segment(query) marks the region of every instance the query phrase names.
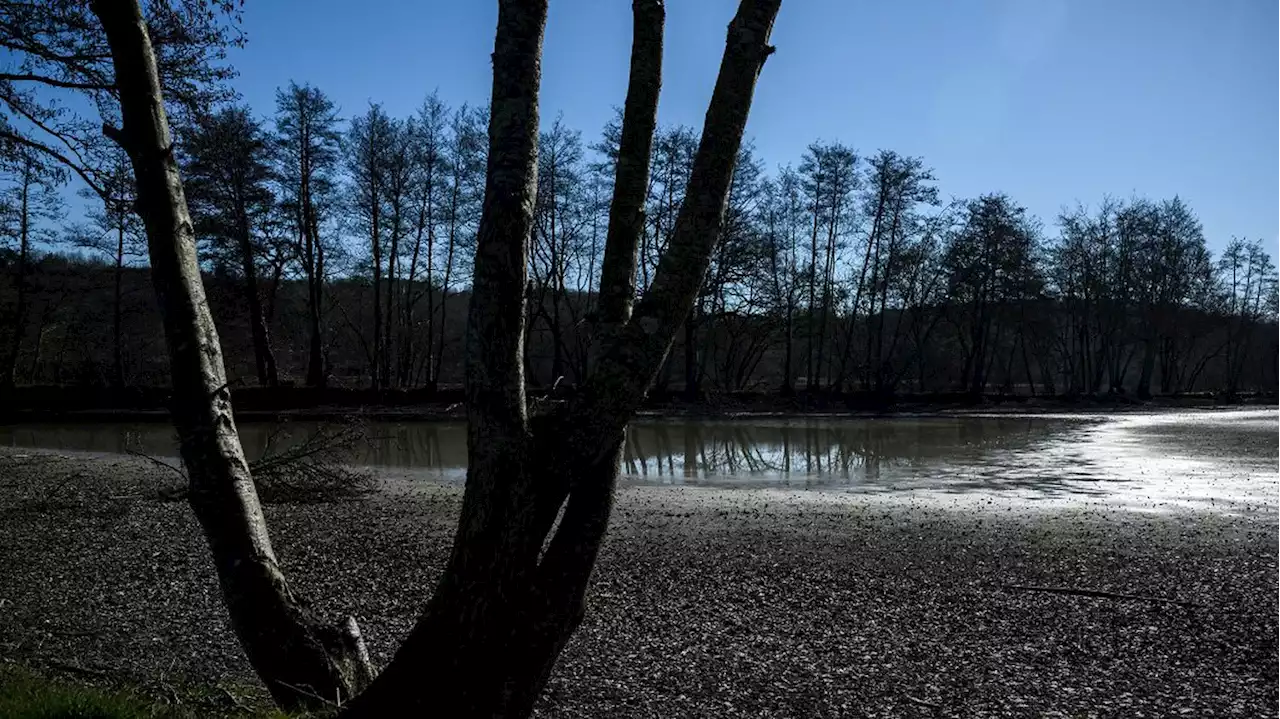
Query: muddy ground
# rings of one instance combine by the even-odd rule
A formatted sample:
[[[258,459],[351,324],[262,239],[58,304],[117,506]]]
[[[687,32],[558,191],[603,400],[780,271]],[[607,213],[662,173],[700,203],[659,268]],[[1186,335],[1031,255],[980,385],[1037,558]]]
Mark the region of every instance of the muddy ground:
[[[1269,717],[1277,714],[1277,528],[1273,519],[1233,518],[1206,513],[1156,514],[1091,510],[954,509],[902,499],[757,491],[642,487],[623,489],[591,593],[587,618],[569,645],[537,710],[542,717],[940,717],[1029,716],[1062,717]],[[0,660],[92,678],[136,683],[159,695],[218,684],[250,704],[262,697],[228,627],[199,530],[186,504],[156,500],[156,490],[178,479],[142,459],[58,454],[0,449]],[[459,488],[389,480],[365,501],[268,507],[275,546],[296,586],[326,615],[357,615],[376,661],[386,662],[423,604],[446,557],[460,498]],[[1014,585],[1090,589],[1146,597],[1119,599],[1021,590]],[[199,693],[215,710],[221,691]]]

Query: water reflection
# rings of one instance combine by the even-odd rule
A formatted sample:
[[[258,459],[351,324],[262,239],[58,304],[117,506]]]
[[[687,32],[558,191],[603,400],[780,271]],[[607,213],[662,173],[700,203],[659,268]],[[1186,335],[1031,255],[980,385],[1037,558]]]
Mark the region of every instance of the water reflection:
[[[1280,416],[1272,409],[1231,412],[1141,414],[1091,417],[1043,416],[702,421],[650,420],[633,423],[624,449],[624,482],[635,484],[676,484],[897,492],[916,500],[976,500],[985,507],[994,499],[1037,503],[1095,501],[1113,507],[1164,510],[1184,508],[1275,516],[1278,487],[1275,434]],[[466,426],[456,423],[370,424],[367,440],[355,446],[346,462],[397,469],[411,476],[457,482],[465,478]],[[169,425],[155,423],[0,426],[0,445],[107,453],[140,452],[155,456],[176,456],[176,443]],[[239,426],[246,452],[252,460],[306,439],[320,428],[316,423],[291,422],[278,425],[247,423]]]
[[[811,486],[873,483],[911,475],[930,465],[979,462],[992,452],[1025,448],[1066,429],[1064,420],[1024,417],[1016,418],[913,418],[792,421],[652,422],[635,424],[627,439],[623,472],[634,480],[662,483],[734,484],[746,482]]]
[[[913,475],[930,466],[979,463],[994,453],[1023,449],[1069,429],[1074,422],[1033,417],[923,418],[744,421],[641,421],[633,424],[626,441],[623,468],[627,480],[645,483],[732,484],[795,484],[804,487],[885,482]],[[409,469],[437,478],[458,479],[464,476],[466,461],[466,427],[460,422],[377,424],[368,426],[368,439],[353,448],[348,461],[354,464]],[[89,424],[0,427],[0,445],[114,453],[139,452],[157,456],[176,456],[176,441],[168,425],[156,424]],[[240,427],[241,441],[250,460],[302,441],[320,426],[309,421],[278,424],[243,423]]]

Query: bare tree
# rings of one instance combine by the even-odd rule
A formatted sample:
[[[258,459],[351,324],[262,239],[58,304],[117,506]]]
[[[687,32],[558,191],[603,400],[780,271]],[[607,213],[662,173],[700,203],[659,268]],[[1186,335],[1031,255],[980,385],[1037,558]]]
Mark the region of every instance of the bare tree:
[[[857,169],[858,157],[853,150],[839,143],[828,144],[814,143],[806,151],[799,169],[812,221],[807,246],[809,251],[807,291],[807,389],[816,390],[823,386],[824,373],[830,372],[824,365],[828,346],[830,325],[838,299],[836,281],[839,253],[854,225],[854,210],[853,196],[859,185]],[[862,273],[854,287],[854,307],[859,306],[868,262],[864,259]]]
[[[3,159],[6,184],[0,191],[0,234],[12,248],[11,272],[15,291],[14,300],[4,319],[10,330],[0,351],[0,394],[14,386],[17,363],[28,324],[33,287],[35,243],[52,237],[52,229],[45,223],[62,217],[64,204],[58,191],[66,178],[60,167],[43,165],[35,150],[22,146]]]
[[[904,157],[892,151],[883,150],[869,160],[863,199],[865,213],[871,217],[862,276],[866,282],[865,293],[860,287],[858,294],[866,298],[866,339],[863,359],[862,387],[884,393],[889,390],[888,383],[894,373],[891,367],[891,356],[897,345],[902,325],[900,312],[893,320],[894,331],[890,335],[886,330],[891,308],[889,299],[903,289],[900,276],[911,264],[903,262],[904,256],[911,256],[911,243],[926,224],[916,211],[919,204],[936,205],[938,196],[933,175],[920,158]],[[855,303],[852,315],[856,317],[859,310]],[[890,338],[886,357],[886,336]],[[852,348],[853,342],[846,344],[847,351]]]
[[[607,523],[625,429],[659,368],[698,292],[720,232],[724,208],[756,78],[771,48],[766,43],[779,3],[768,0],[744,0],[730,27],[723,63],[709,109],[693,173],[669,247],[656,268],[652,285],[602,349],[599,363],[580,391],[553,413],[530,418],[526,407],[522,351],[525,275],[537,180],[537,105],[545,3],[502,2],[495,47],[487,190],[476,252],[467,349],[469,473],[458,532],[446,571],[414,630],[371,687],[348,707],[348,716],[374,716],[419,711],[437,703],[439,692],[448,691],[454,713],[465,716],[527,716],[562,647],[580,620],[584,593]],[[633,52],[632,75],[655,77],[662,10],[655,0],[637,0]],[[641,238],[634,236],[607,243],[605,265],[633,255]],[[624,142],[620,153],[640,162],[634,146]],[[644,95],[628,91],[628,103],[640,102]]]
[[[440,249],[438,286],[440,294],[436,337],[433,363],[428,367],[427,386],[434,390],[439,384],[447,351],[450,298],[461,285],[468,271],[466,259],[474,250],[483,197],[486,159],[486,146],[483,128],[487,123],[487,113],[464,106],[455,111],[450,121],[449,142],[445,149],[446,186],[444,204],[444,246]]]
[[[804,283],[802,264],[801,238],[804,233],[804,209],[800,177],[789,165],[780,169],[777,178],[768,183],[764,190],[766,200],[763,206],[761,222],[770,251],[770,273],[773,304],[782,316],[783,334],[783,354],[780,390],[784,395],[793,394],[795,387],[794,351],[795,319]]]
[[[350,696],[365,684],[372,672],[353,620],[340,629],[315,620],[289,587],[271,545],[260,503],[236,432],[218,337],[207,303],[197,261],[195,239],[171,139],[155,55],[138,0],[95,0],[91,5],[109,44],[122,126],[104,126],[104,131],[130,155],[138,194],[137,207],[146,228],[153,280],[168,345],[173,396],[171,412],[189,482],[188,500],[201,525],[212,554],[233,627],[252,664],[280,705],[293,707],[315,703],[311,696],[334,697]]]
[[[325,386],[327,375],[324,356],[324,293],[327,276],[326,256],[330,245],[321,235],[324,214],[333,201],[335,172],[339,154],[338,116],[333,102],[314,86],[291,83],[288,88],[276,92],[275,139],[279,193],[285,211],[291,219],[296,243],[295,252],[307,286],[308,335],[307,386]]]
[[[278,373],[261,293],[258,264],[266,248],[261,229],[273,211],[276,200],[268,185],[271,172],[268,154],[268,139],[248,108],[241,106],[227,108],[198,120],[185,145],[186,164],[183,169],[190,191],[190,202],[197,236],[207,238],[215,254],[230,256],[227,264],[238,268],[248,312],[258,383],[263,386],[277,386]]]
[[[1276,266],[1263,248],[1261,241],[1248,241],[1234,237],[1224,251],[1217,265],[1218,280],[1220,288],[1222,309],[1226,316],[1225,364],[1226,368],[1225,392],[1228,397],[1235,397],[1239,391],[1247,362],[1267,315],[1271,314],[1273,320],[1277,289]]]
[[[76,246],[92,251],[107,258],[112,267],[112,384],[118,387],[126,385],[123,330],[124,308],[124,273],[127,265],[146,255],[146,240],[141,222],[134,209],[136,198],[132,173],[127,155],[119,148],[114,154],[114,162],[100,173],[102,196],[86,187],[79,193],[95,206],[86,213],[89,222],[69,229],[69,241]]]
[[[952,321],[956,325],[964,359],[959,384],[975,397],[985,392],[992,366],[1001,348],[1002,333],[1008,330],[1016,335],[1020,331],[1016,322],[1011,322],[1007,314],[1008,308],[1037,295],[1042,290],[1036,262],[1038,229],[1022,207],[1003,194],[991,194],[971,201],[966,205],[963,225],[949,238],[945,252],[945,264],[948,276],[948,294],[958,310]]]
[[[550,129],[539,134],[538,186],[529,264],[531,294],[527,301],[528,311],[525,352],[529,380],[538,384],[538,375],[529,358],[538,321],[542,322],[550,341],[551,362],[549,379],[553,383],[564,377],[569,353],[567,318],[574,312],[569,290],[573,276],[577,274],[589,221],[585,199],[584,165],[580,133],[568,130],[558,117]]]
[[[350,178],[350,205],[368,248],[368,264],[372,296],[372,340],[365,345],[370,369],[370,386],[375,389],[386,387],[387,338],[390,333],[384,312],[383,284],[393,288],[399,228],[395,227],[389,206],[391,177],[389,172],[395,152],[397,125],[378,104],[372,102],[365,114],[352,120],[344,142],[347,171]]]
[[[400,314],[401,331],[397,364],[398,383],[405,385],[415,382],[420,375],[419,368],[431,366],[433,362],[435,309],[438,290],[436,283],[439,268],[437,260],[438,232],[444,218],[443,206],[447,188],[444,150],[447,139],[447,108],[434,92],[425,99],[416,117],[410,120],[406,129],[410,166],[409,208],[411,241],[407,273],[404,278]],[[419,332],[416,308],[425,297],[427,312],[423,332]]]

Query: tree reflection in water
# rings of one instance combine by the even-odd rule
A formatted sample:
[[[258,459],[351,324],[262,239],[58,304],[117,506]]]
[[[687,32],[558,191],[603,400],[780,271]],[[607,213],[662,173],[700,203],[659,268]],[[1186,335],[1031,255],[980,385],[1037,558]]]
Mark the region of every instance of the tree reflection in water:
[[[670,484],[778,484],[800,487],[891,484],[917,475],[938,474],[948,467],[999,464],[992,459],[1060,434],[1069,420],[1025,416],[1003,417],[692,420],[646,420],[633,423],[627,436],[624,458],[625,481]],[[349,463],[411,470],[414,474],[455,481],[465,477],[466,447],[465,425],[455,422],[370,423],[368,441],[353,449]],[[73,424],[0,427],[0,445],[106,452],[141,451],[154,456],[177,455],[172,431],[164,424]],[[299,441],[317,430],[318,424],[300,421],[283,424],[243,423],[239,427],[247,455],[254,460],[270,445],[280,448]]]

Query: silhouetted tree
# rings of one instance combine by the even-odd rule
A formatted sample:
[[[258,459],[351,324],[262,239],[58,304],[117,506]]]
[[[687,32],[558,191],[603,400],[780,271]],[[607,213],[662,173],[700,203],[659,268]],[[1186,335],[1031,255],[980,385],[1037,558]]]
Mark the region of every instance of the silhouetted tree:
[[[288,88],[277,91],[275,124],[276,176],[280,186],[279,197],[292,225],[296,244],[296,256],[307,285],[308,349],[306,385],[319,387],[326,384],[323,329],[325,284],[328,278],[326,260],[331,241],[321,236],[325,215],[332,208],[335,189],[335,174],[339,156],[339,137],[337,112],[331,100],[316,87],[290,83]]]
[[[126,385],[123,330],[124,308],[124,274],[126,266],[147,254],[145,235],[141,220],[135,212],[136,195],[132,173],[127,155],[117,147],[112,162],[100,175],[102,195],[86,187],[79,192],[92,206],[85,214],[90,222],[71,228],[68,233],[70,242],[74,245],[104,256],[112,266],[112,366],[111,383],[118,387]]]
[[[820,389],[831,368],[824,366],[830,337],[829,330],[839,297],[836,283],[840,250],[846,246],[846,240],[856,221],[854,194],[859,187],[858,158],[853,150],[839,143],[815,143],[809,146],[801,160],[799,170],[812,223],[808,240],[807,323],[806,361],[807,365],[807,389]],[[854,308],[860,307],[868,261],[864,258],[852,294]]]
[[[697,295],[721,231],[724,209],[756,78],[771,48],[766,44],[779,3],[767,0],[744,0],[732,24],[694,166],[671,240],[632,316],[602,318],[611,327],[591,376],[573,397],[549,414],[530,417],[526,402],[522,351],[526,274],[537,187],[538,93],[546,3],[502,2],[496,39],[485,203],[477,243],[467,339],[468,477],[455,548],[430,603],[391,663],[347,709],[347,716],[359,717],[420,712],[436,705],[446,691],[455,716],[528,716],[560,652],[582,616],[584,594],[607,523],[627,424],[643,399]],[[655,103],[660,65],[662,6],[657,1],[637,0],[629,105]],[[624,262],[638,251],[640,236],[620,234],[635,227],[611,226],[604,263]],[[624,127],[617,168],[645,168],[644,141]],[[639,193],[645,182],[615,182],[615,192]],[[650,128],[652,108],[623,114]],[[602,299],[602,306],[623,307],[628,303]]]
[[[341,629],[318,622],[292,592],[273,552],[255,487],[236,432],[219,340],[206,300],[196,254],[196,244],[171,137],[149,27],[137,0],[95,0],[91,5],[109,44],[122,126],[105,130],[131,158],[137,190],[137,209],[145,224],[156,295],[165,327],[172,384],[171,413],[189,483],[188,499],[209,544],[232,625],[249,659],[276,700],[285,706],[310,705],[314,696],[349,696],[366,683],[372,671],[352,619]]]
[[[184,147],[187,160],[183,168],[197,237],[205,239],[213,256],[228,258],[224,264],[238,268],[246,302],[259,385],[274,386],[278,383],[278,372],[264,309],[259,279],[259,263],[267,248],[261,229],[275,209],[276,200],[270,188],[269,140],[246,106],[228,107],[199,120]]]
[[[1022,207],[1003,194],[983,196],[966,204],[964,222],[948,240],[944,260],[948,278],[948,293],[956,312],[953,318],[964,359],[959,384],[974,395],[980,395],[986,388],[993,364],[1002,348],[1001,339],[1006,331],[1017,336],[1021,329],[1011,320],[1007,309],[1039,296],[1043,287],[1037,261],[1038,229]]]
[[[46,223],[60,218],[64,211],[64,204],[58,191],[66,180],[62,168],[41,163],[36,151],[23,147],[0,159],[0,182],[4,183],[0,188],[0,236],[11,256],[9,263],[15,295],[2,317],[9,330],[0,351],[0,394],[14,386],[17,362],[27,329],[32,291],[35,244],[53,239],[55,233]]]

